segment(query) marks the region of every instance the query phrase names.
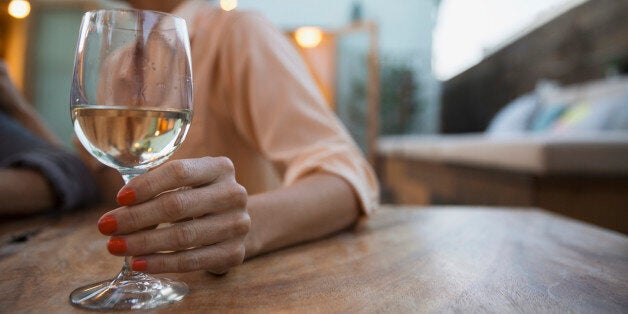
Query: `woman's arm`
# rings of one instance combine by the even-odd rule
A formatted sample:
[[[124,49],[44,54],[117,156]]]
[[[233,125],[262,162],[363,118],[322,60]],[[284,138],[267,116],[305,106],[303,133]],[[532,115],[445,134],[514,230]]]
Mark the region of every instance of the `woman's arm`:
[[[335,175],[321,172],[310,174],[292,185],[278,190],[251,196],[248,202],[248,210],[252,222],[250,231],[246,239],[246,257],[249,258],[270,251],[298,243],[319,238],[346,228],[352,225],[359,216],[358,202],[352,189],[346,181]]]
[[[0,172],[0,208],[0,215],[24,215],[36,213],[46,209],[52,208],[55,203],[55,198],[49,184],[39,171],[28,169],[24,169],[2,168]]]
[[[50,209],[66,210],[77,208],[97,199],[97,193],[92,178],[88,173],[87,169],[78,158],[60,146],[58,140],[51,131],[47,129],[34,109],[24,98],[9,79],[6,67],[0,59],[0,201],[0,214],[29,214]]]
[[[279,248],[324,236],[350,226],[358,216],[357,200],[349,184],[337,176],[320,172],[307,175],[289,187],[252,196],[247,204],[247,191],[235,181],[235,170],[229,158],[201,158],[171,161],[130,181],[118,194],[118,203],[123,206],[109,212],[100,219],[98,225],[101,233],[112,236],[108,243],[108,249],[114,255],[133,256],[132,269],[153,273],[208,270],[214,273],[222,273],[242,262],[245,257],[250,257]],[[156,229],[150,228],[161,223],[170,223],[169,227]]]

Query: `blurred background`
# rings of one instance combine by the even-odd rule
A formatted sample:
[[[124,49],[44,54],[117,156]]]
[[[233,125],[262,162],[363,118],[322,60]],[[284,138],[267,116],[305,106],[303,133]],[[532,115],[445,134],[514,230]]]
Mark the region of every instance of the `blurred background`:
[[[628,0],[216,0],[208,2],[225,10],[259,10],[283,31],[302,55],[330,107],[338,114],[376,169],[381,180],[384,202],[408,204],[459,204],[540,207],[628,234],[628,89]],[[56,133],[70,146],[73,135],[67,107],[75,45],[82,13],[88,10],[123,6],[120,2],[99,0],[0,0],[0,57],[8,62],[11,77]]]

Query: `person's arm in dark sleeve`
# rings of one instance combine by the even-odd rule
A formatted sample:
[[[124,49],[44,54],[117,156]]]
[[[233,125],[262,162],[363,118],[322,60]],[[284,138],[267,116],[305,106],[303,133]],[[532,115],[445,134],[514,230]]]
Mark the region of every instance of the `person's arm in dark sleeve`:
[[[94,202],[98,199],[97,189],[92,176],[85,165],[78,157],[62,148],[54,145],[37,136],[0,111],[0,201],[0,214],[27,214],[49,210],[69,210],[78,208]]]

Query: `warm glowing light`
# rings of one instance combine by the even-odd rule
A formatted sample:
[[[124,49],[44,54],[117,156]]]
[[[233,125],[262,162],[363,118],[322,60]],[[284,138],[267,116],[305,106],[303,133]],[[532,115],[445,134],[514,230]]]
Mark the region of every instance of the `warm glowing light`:
[[[238,4],[237,0],[220,0],[220,6],[223,10],[228,11],[230,11],[236,8]]]
[[[20,19],[24,18],[29,15],[31,8],[31,6],[29,2],[25,0],[13,0],[9,3],[8,8],[8,12],[12,17]]]
[[[313,48],[319,45],[322,40],[323,34],[319,28],[315,27],[301,27],[296,30],[295,35],[296,42],[302,47],[307,48]]]

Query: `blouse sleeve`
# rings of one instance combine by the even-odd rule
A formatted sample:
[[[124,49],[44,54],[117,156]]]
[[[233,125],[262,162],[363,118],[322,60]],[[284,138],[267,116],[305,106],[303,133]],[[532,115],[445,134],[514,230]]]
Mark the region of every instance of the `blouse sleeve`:
[[[221,57],[228,71],[227,86],[229,98],[226,102],[239,132],[266,157],[272,161],[283,175],[283,185],[290,185],[304,176],[315,171],[323,171],[339,176],[348,182],[358,197],[363,213],[369,214],[378,206],[379,188],[374,172],[342,124],[329,108],[292,43],[269,22],[258,14],[242,12],[225,29]]]

